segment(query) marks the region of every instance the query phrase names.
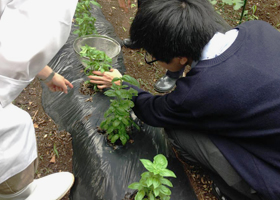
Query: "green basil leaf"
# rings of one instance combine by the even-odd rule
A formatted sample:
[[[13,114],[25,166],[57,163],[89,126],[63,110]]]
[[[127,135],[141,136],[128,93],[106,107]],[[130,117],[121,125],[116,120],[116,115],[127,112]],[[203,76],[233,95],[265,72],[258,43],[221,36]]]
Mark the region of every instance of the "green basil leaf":
[[[163,200],[170,200],[170,196],[164,196],[160,198]]]
[[[170,189],[163,185],[162,185],[158,187],[160,192],[165,195],[171,195],[171,193]]]
[[[100,127],[102,129],[106,123],[106,120],[105,120],[101,122]]]
[[[147,179],[149,176],[150,178],[150,173],[148,172],[143,172],[141,175],[142,178]]]
[[[115,91],[110,89],[108,91],[107,89],[104,93],[106,96],[111,97],[115,97],[116,95]]]
[[[151,191],[148,195],[148,199],[151,200],[155,200],[155,197],[153,193]]]
[[[155,188],[159,187],[161,184],[162,183],[158,180],[160,179],[154,178],[152,179],[152,183],[154,187]]]
[[[109,134],[113,132],[114,131],[114,127],[112,126],[110,126],[107,130],[106,132]],[[112,143],[114,143],[113,141]],[[118,138],[117,137],[117,139],[118,139]]]
[[[148,171],[153,171],[154,169],[153,163],[149,160],[145,159],[140,159],[140,160],[144,166]]]
[[[168,162],[165,156],[161,154],[159,154],[155,156],[154,159],[154,165],[155,163],[158,167],[159,166],[160,169],[165,169],[167,167],[168,163]]]
[[[126,118],[122,118],[122,123],[123,123],[128,126],[130,125],[128,120]]]
[[[142,200],[143,199],[145,195],[145,191],[143,190],[139,190],[141,191],[138,191],[135,197],[135,200]]]
[[[120,80],[122,78],[116,77],[114,78],[113,78],[112,82],[115,82]]]
[[[159,182],[160,180],[161,184],[168,185],[166,186],[173,187],[173,184],[171,183],[172,182],[167,179],[162,177],[160,177]]]
[[[121,138],[120,139],[122,143],[122,145],[125,145],[127,142],[127,138],[123,135],[119,137]]]
[[[119,140],[119,135],[118,134],[114,135],[111,139],[111,142],[114,143],[115,143],[118,138]]]
[[[101,8],[102,8],[100,4],[94,1],[90,1],[92,4]]]
[[[153,183],[153,179],[154,178],[150,177],[146,180],[146,184],[149,188]]]
[[[153,190],[155,197],[159,196],[160,191],[159,188],[160,187],[156,188]]]
[[[166,169],[162,169],[159,174],[162,176],[168,177],[172,177],[176,178],[176,175],[174,174],[175,173],[170,170]]]
[[[115,127],[118,127],[120,123],[120,121],[119,120],[115,120],[113,123],[114,128]]]
[[[142,187],[142,185],[140,183],[136,182],[133,183],[128,186],[129,190],[130,189],[140,190]]]
[[[129,83],[138,87],[140,87],[140,85],[138,81],[134,78],[128,75],[123,75],[122,80]]]

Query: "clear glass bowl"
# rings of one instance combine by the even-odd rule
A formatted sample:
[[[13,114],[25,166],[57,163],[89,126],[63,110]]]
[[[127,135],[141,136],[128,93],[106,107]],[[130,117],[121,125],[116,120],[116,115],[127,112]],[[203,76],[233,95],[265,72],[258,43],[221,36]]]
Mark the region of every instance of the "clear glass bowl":
[[[117,62],[117,58],[121,50],[121,47],[119,43],[114,39],[105,35],[86,35],[88,36],[83,36],[76,39],[73,44],[73,47],[79,58],[82,64],[85,66],[85,65],[83,62],[83,60],[88,60],[88,58],[86,57],[80,57],[79,52],[80,54],[81,48],[82,46],[87,45],[93,47],[94,47],[98,50],[103,51],[107,54],[106,55],[112,59],[112,64],[113,64]]]

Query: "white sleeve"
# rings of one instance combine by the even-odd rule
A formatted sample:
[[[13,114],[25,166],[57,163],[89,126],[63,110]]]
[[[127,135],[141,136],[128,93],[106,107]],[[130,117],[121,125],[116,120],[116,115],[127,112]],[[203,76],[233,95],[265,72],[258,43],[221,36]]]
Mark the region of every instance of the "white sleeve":
[[[6,104],[1,90],[9,89],[11,94],[18,93],[19,88],[17,83],[16,90],[10,84],[17,81],[30,82],[48,63],[65,43],[67,41],[71,28],[72,21],[78,0],[0,0],[0,83],[0,103]],[[9,97],[9,99],[13,99],[15,97]],[[7,78],[10,80],[3,80]],[[22,89],[27,85],[25,84]]]

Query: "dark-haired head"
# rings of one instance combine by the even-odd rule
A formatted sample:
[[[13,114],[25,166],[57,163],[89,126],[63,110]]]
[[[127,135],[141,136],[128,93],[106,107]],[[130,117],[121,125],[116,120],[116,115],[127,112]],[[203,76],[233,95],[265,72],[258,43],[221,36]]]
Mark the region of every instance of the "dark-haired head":
[[[224,32],[230,29],[230,26],[217,14],[208,0],[150,0],[143,3],[137,13],[130,29],[130,37],[135,46],[146,50],[158,60],[168,63],[175,57],[187,57],[197,61],[200,58],[202,50],[216,32]]]

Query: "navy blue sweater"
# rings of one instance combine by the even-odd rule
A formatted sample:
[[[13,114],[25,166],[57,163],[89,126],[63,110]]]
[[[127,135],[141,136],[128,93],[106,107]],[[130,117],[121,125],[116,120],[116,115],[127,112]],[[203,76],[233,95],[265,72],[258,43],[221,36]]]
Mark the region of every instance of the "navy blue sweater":
[[[265,198],[271,200],[280,199],[280,33],[266,22],[260,21],[251,21],[238,26],[239,33],[234,43],[221,55],[213,59],[201,61],[184,77],[177,81],[175,90],[169,94],[161,96],[154,96],[138,88],[139,95],[133,99],[135,104],[134,111],[138,118],[150,125],[157,127],[182,128],[207,131],[211,139],[241,176],[260,194]]]

